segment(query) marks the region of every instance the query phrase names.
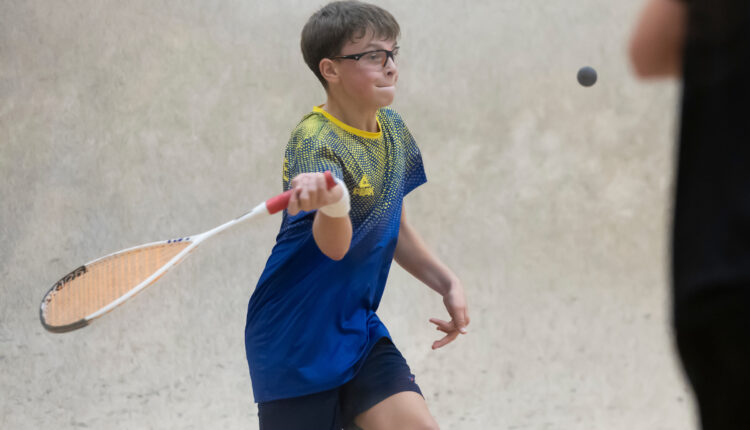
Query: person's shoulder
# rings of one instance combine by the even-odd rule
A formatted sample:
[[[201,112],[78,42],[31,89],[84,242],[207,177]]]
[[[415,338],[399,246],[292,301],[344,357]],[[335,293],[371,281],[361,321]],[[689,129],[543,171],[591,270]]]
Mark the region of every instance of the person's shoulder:
[[[397,111],[392,108],[388,107],[384,107],[379,110],[378,114],[378,118],[383,128],[387,128],[399,130],[407,127],[401,115]]]
[[[390,107],[384,107],[379,109],[379,115],[381,119],[386,119],[391,121],[403,123],[403,120],[401,116],[397,111]]]
[[[303,116],[303,117],[292,131],[289,144],[298,147],[303,146],[308,149],[320,148],[324,146],[327,141],[330,134],[330,127],[328,122],[323,115],[318,112],[312,111]]]
[[[312,111],[306,114],[305,114],[292,131],[292,137],[301,140],[314,140],[324,131],[326,124],[325,118],[317,112]]]

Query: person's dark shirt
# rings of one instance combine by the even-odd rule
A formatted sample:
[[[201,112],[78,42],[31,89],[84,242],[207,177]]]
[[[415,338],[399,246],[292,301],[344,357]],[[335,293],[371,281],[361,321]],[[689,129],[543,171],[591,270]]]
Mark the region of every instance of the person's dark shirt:
[[[688,0],[688,22],[684,56],[682,108],[673,232],[673,279],[676,300],[694,297],[717,285],[737,285],[750,282],[750,2],[737,0]]]

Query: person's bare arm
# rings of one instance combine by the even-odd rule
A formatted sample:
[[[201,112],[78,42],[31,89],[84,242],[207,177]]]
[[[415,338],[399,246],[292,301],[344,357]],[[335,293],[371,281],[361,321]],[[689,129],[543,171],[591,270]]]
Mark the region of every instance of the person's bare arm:
[[[445,307],[451,317],[451,322],[431,317],[430,322],[436,325],[437,330],[444,332],[445,336],[441,339],[434,342],[432,348],[437,349],[455,340],[459,334],[467,334],[466,328],[470,321],[463,287],[457,276],[435,256],[429,250],[420,236],[412,226],[406,221],[405,208],[402,207],[399,235],[397,245],[394,254],[395,261],[408,272],[442,296]]]
[[[677,0],[649,0],[642,13],[631,39],[629,49],[630,60],[637,75],[642,78],[655,77],[676,77],[682,74],[682,54],[687,24],[687,8],[684,2]]]

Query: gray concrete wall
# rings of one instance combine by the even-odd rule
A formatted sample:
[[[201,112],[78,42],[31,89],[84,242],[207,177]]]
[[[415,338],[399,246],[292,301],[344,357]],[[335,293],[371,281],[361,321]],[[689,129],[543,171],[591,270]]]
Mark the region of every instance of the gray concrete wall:
[[[63,335],[45,333],[38,321],[38,302],[53,282],[80,264],[123,247],[200,232],[232,218],[279,190],[282,152],[292,126],[325,96],[299,55],[299,30],[321,0],[242,1],[3,0],[0,4],[0,174],[0,426],[4,429],[70,428],[125,429],[252,429],[258,427],[244,355],[243,332],[246,304],[273,244],[279,217],[244,227],[209,242],[160,282],[85,330]],[[669,327],[667,265],[674,122],[678,90],[675,83],[640,84],[632,77],[624,50],[641,3],[593,0],[406,1],[377,1],[393,12],[403,27],[400,87],[395,102],[422,148],[429,183],[407,198],[408,217],[441,258],[461,276],[467,290],[472,320],[470,334],[440,351],[429,350],[437,335],[427,318],[446,316],[439,297],[395,266],[379,312],[413,368],[434,415],[445,429],[535,429],[680,430],[694,427],[692,402],[674,355]],[[578,67],[597,67],[601,79],[587,90],[574,80]]]

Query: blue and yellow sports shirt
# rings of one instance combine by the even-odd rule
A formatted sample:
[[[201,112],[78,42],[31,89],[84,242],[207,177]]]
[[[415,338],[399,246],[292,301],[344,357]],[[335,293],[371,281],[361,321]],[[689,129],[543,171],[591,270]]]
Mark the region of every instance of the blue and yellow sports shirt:
[[[275,245],[249,302],[245,332],[245,342],[255,401],[264,402],[321,392],[343,385],[354,377],[367,354],[379,339],[391,336],[376,314],[384,289],[398,238],[403,196],[426,181],[420,151],[400,116],[389,108],[380,109],[377,116],[380,132],[367,132],[348,126],[317,106],[295,128],[286,149],[283,172],[283,188],[289,190],[291,180],[300,173],[330,171],[345,182],[351,197],[351,218],[353,234],[350,250],[341,261],[331,260],[319,250],[312,236],[313,212],[302,212],[292,217],[284,210],[282,224]]]

